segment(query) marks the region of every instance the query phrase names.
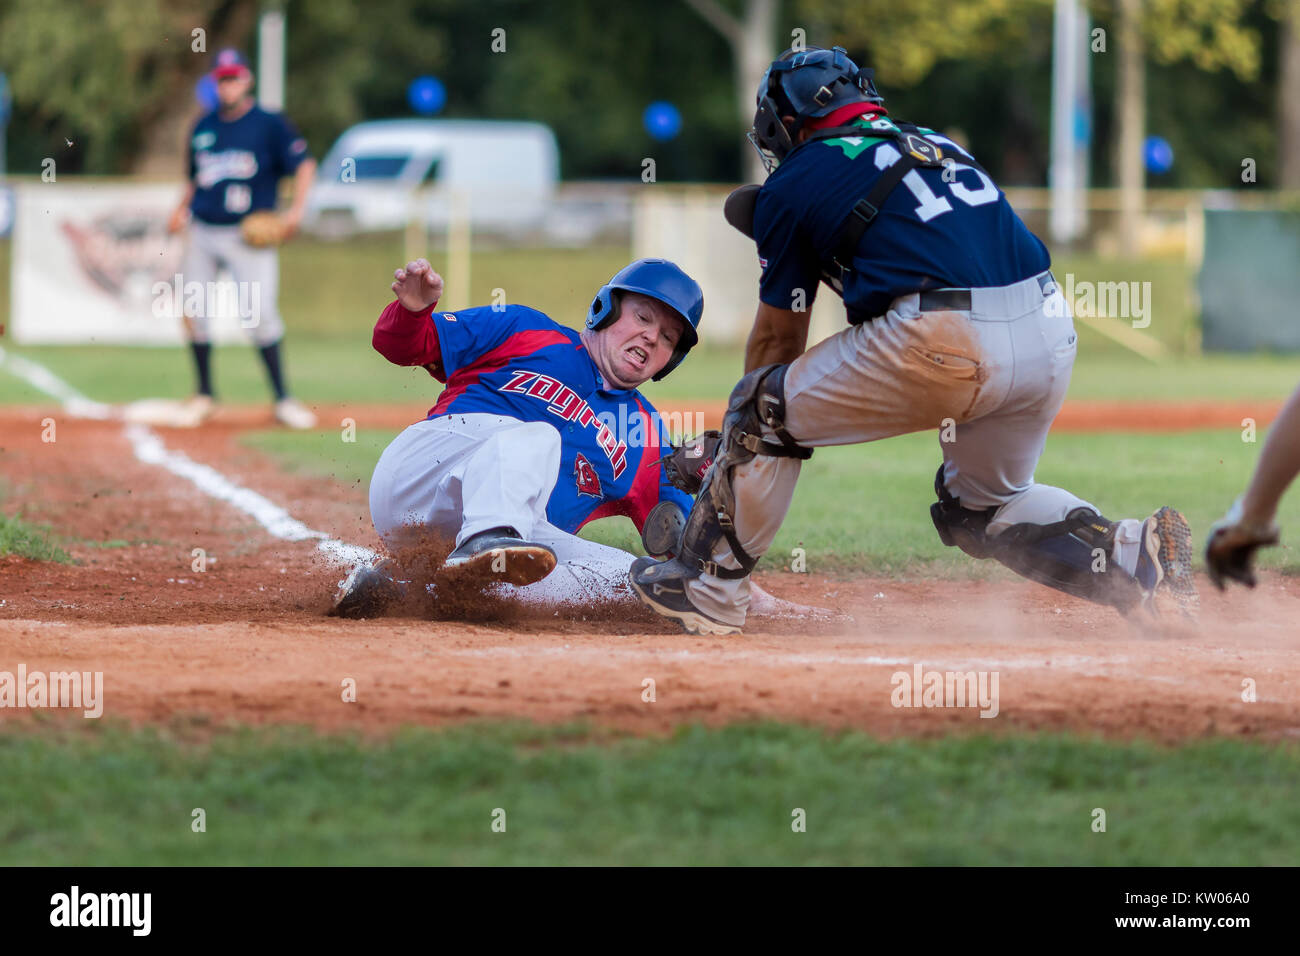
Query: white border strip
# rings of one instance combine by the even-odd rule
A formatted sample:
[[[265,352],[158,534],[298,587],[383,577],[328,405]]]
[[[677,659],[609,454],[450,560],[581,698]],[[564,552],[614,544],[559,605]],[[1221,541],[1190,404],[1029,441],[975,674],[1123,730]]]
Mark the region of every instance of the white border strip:
[[[142,424],[131,424],[124,430],[136,457],[144,463],[160,467],[191,482],[204,494],[228,504],[251,517],[273,537],[288,541],[318,540],[318,549],[341,566],[373,562],[378,556],[368,548],[347,543],[310,528],[287,511],[256,492],[235,483],[210,466],[196,462],[181,452],[169,450],[155,433]],[[21,357],[7,354],[0,347],[0,365],[38,390],[60,401],[68,414],[75,418],[106,420],[118,417],[113,406],[91,401],[44,366]]]

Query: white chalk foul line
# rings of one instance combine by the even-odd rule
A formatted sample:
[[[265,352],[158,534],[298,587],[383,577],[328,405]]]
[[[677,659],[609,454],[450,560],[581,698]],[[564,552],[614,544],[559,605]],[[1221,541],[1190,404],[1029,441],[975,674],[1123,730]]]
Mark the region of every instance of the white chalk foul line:
[[[168,449],[157,435],[142,424],[131,424],[124,430],[135,455],[141,462],[163,468],[191,482],[200,491],[235,508],[253,518],[273,537],[288,541],[317,540],[319,550],[338,563],[349,565],[372,561],[378,556],[370,549],[344,542],[311,528],[265,497],[232,481],[212,467],[196,462],[182,453]],[[60,401],[68,414],[77,418],[108,420],[116,417],[114,407],[90,400],[47,368],[22,357],[9,355],[0,347],[0,365],[38,390]]]
[[[7,367],[10,372],[38,390],[59,400],[67,412],[74,417],[101,420],[107,420],[115,417],[115,409],[110,405],[93,401],[83,395],[44,366],[20,356],[7,354],[0,346],[0,366]]]
[[[157,435],[143,425],[133,424],[126,427],[126,435],[137,458],[143,462],[160,467],[189,481],[205,494],[228,504],[251,517],[274,537],[289,541],[318,540],[318,549],[342,563],[356,563],[373,559],[376,555],[370,549],[345,543],[313,529],[294,517],[285,509],[256,492],[235,483],[212,467],[194,461],[183,453],[168,449]]]

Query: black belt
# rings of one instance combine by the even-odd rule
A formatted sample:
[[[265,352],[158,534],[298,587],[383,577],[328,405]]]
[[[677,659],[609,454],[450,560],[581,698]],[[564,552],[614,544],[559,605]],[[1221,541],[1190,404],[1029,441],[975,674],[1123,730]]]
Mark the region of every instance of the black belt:
[[[919,312],[970,311],[972,307],[971,289],[939,289],[919,292]],[[1050,294],[1058,287],[1053,274],[1049,271],[1036,276],[1040,288],[1045,296]]]

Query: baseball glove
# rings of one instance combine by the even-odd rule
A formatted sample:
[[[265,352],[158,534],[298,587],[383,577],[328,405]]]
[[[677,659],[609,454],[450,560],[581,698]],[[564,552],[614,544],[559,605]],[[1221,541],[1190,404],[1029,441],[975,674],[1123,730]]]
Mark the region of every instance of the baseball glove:
[[[1253,588],[1257,582],[1253,567],[1254,555],[1257,548],[1278,544],[1280,532],[1276,526],[1261,526],[1242,522],[1242,503],[1238,499],[1223,519],[1211,527],[1207,537],[1205,557],[1208,572],[1212,582],[1221,590],[1225,589],[1225,580],[1232,579]]]
[[[285,221],[273,211],[257,211],[247,215],[240,221],[240,234],[245,243],[254,247],[266,247],[278,245],[288,238],[289,230]]]
[[[706,473],[716,457],[722,434],[717,429],[710,429],[678,446],[660,460],[667,478],[673,486],[691,495],[698,494]]]

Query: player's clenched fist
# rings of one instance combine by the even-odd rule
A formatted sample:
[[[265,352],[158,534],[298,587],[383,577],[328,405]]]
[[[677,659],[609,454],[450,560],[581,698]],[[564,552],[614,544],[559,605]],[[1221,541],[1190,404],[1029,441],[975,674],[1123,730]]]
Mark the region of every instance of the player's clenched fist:
[[[435,271],[427,260],[420,258],[395,271],[391,289],[403,307],[411,311],[419,312],[435,304],[442,296],[444,285],[442,277]]]

